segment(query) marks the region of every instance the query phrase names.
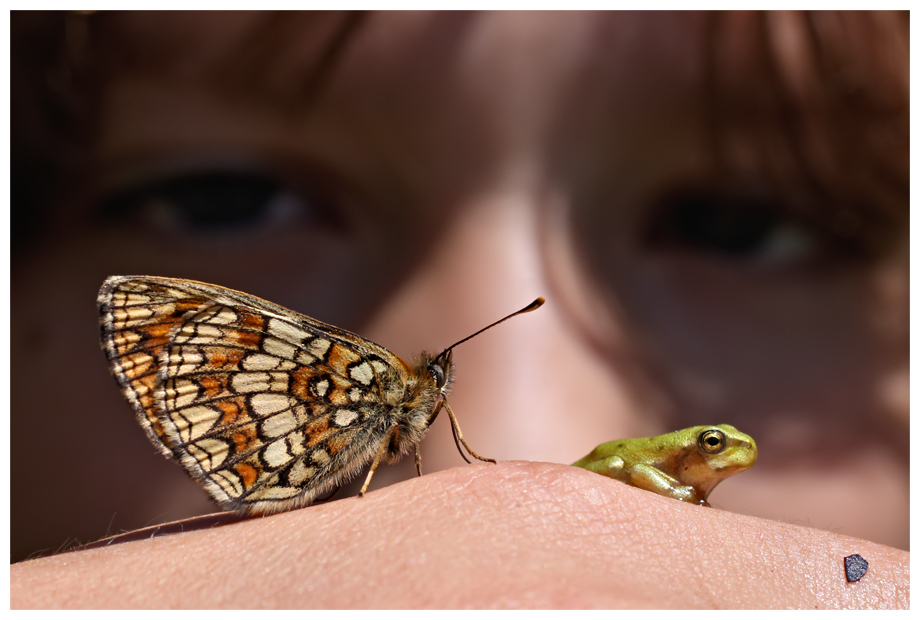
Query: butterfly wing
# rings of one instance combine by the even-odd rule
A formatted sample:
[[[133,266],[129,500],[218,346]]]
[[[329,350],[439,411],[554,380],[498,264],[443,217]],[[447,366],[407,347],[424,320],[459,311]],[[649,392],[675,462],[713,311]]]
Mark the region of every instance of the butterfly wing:
[[[385,434],[387,411],[403,401],[412,368],[393,353],[359,336],[241,292],[194,281],[144,276],[117,276],[107,279],[99,293],[103,346],[112,370],[150,439],[163,453],[178,460],[223,508],[267,512],[303,505],[350,479],[374,456]]]

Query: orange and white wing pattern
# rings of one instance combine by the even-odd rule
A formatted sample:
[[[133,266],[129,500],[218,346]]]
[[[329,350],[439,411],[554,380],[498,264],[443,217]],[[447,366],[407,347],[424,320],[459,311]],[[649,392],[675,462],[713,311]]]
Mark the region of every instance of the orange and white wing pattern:
[[[419,432],[405,439],[416,447],[446,387],[434,383],[423,363],[413,368],[393,353],[359,336],[241,292],[190,280],[145,276],[115,276],[107,279],[98,294],[103,346],[113,372],[152,442],[165,454],[178,460],[223,508],[257,513],[278,511],[306,504],[347,481],[377,455],[379,461],[382,442],[393,443],[390,456],[397,450],[396,432],[407,425]]]

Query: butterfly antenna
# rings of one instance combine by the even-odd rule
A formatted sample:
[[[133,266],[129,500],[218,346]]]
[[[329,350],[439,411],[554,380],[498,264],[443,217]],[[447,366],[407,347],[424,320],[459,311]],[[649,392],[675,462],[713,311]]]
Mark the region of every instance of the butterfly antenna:
[[[481,329],[469,336],[455,343],[443,351],[438,357],[442,357],[455,347],[491,328],[509,319],[521,314],[530,312],[539,308],[545,303],[545,297],[539,297],[524,308],[513,313]]]

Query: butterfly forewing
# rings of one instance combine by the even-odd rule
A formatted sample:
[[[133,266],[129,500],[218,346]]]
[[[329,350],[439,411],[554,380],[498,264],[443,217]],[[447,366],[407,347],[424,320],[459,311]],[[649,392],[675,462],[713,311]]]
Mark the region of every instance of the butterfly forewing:
[[[247,294],[204,283],[167,278],[125,276],[108,278],[99,294],[103,343],[111,368],[151,439],[164,453],[179,460],[223,507],[261,512],[305,504],[346,481],[372,459],[387,433],[387,413],[405,403],[407,385],[416,371],[393,353],[363,338]],[[429,395],[424,407],[433,407],[433,395]]]

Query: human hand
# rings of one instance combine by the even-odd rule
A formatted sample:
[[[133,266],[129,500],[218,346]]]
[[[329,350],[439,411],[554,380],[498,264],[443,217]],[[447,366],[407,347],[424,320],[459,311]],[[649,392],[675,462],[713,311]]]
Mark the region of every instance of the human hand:
[[[829,532],[675,502],[570,466],[520,461],[449,469],[404,482],[365,495],[214,528],[27,561],[11,566],[11,608],[638,608],[909,608],[909,552]],[[869,572],[858,583],[846,583],[842,558],[858,552],[870,562]]]

